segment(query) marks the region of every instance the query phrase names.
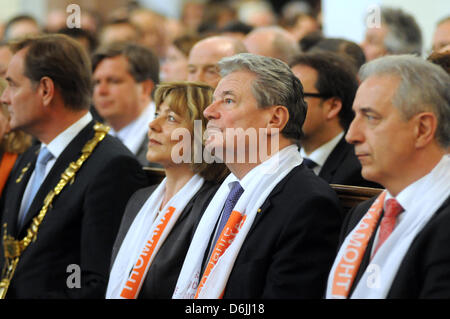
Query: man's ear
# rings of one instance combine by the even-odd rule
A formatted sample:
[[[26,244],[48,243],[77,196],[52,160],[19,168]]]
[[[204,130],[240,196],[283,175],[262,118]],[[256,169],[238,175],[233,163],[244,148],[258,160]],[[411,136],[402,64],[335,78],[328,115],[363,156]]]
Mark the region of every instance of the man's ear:
[[[429,144],[433,140],[435,139],[435,135],[437,127],[437,119],[435,115],[431,112],[425,112],[416,114],[412,120],[414,121],[414,130],[416,141],[416,148],[422,148]]]
[[[324,101],[324,105],[326,113],[326,120],[330,120],[337,117],[342,108],[342,103],[341,99],[334,97],[332,97]]]
[[[49,106],[52,101],[54,97],[55,91],[54,83],[52,79],[48,77],[42,77],[39,83],[39,85],[38,89],[41,95],[43,104],[45,106]]]
[[[271,117],[267,126],[270,135],[270,129],[278,129],[280,133],[283,130],[287,123],[289,119],[289,113],[288,109],[284,106],[280,105],[276,105],[271,108],[271,112],[270,113]]]
[[[142,86],[142,92],[144,96],[149,97],[150,97],[153,90],[155,86],[154,82],[152,80],[148,79],[140,83]]]

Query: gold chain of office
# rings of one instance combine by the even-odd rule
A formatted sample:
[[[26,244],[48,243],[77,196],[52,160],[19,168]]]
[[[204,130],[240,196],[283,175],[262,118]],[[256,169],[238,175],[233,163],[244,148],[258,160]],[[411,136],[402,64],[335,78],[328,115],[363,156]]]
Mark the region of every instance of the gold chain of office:
[[[64,172],[62,173],[61,178],[57,185],[49,192],[44,200],[44,203],[38,215],[33,218],[31,226],[27,229],[27,235],[21,240],[14,239],[11,235],[7,235],[7,223],[4,224],[3,246],[4,248],[5,264],[2,273],[2,278],[0,282],[0,299],[5,299],[7,291],[15,271],[21,255],[30,244],[36,240],[39,227],[54,199],[63,189],[69,182],[73,182],[76,174],[83,164],[89,157],[99,142],[101,142],[109,131],[109,127],[100,123],[94,124],[95,136],[85,144],[82,150],[82,154],[76,162],[71,162]]]

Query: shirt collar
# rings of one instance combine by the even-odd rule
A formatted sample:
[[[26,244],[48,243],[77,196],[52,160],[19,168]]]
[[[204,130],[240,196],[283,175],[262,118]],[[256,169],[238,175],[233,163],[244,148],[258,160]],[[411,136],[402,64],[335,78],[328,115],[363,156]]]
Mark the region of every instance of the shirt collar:
[[[141,144],[148,132],[148,126],[149,122],[153,120],[155,111],[155,105],[153,101],[141,112],[138,118],[137,118],[126,126],[121,129],[122,130],[116,131],[111,127],[110,134],[119,138],[123,143],[126,146],[134,153],[138,151]]]
[[[47,145],[42,142],[41,148],[46,146],[50,153],[54,156],[55,159],[59,157],[59,156],[70,143],[79,133],[87,124],[91,122],[93,118],[90,112],[87,113],[65,130],[61,133]]]
[[[322,167],[333,150],[342,138],[344,136],[344,132],[342,131],[332,139],[315,150],[308,155],[304,150],[303,148],[300,149],[300,153],[302,157],[307,158],[313,161],[320,167]]]
[[[443,173],[450,169],[450,155],[446,154],[441,159],[439,163],[426,175],[417,180],[402,190],[396,197],[392,196],[388,190],[385,199],[384,205],[386,205],[386,201],[391,198],[395,198],[402,207],[406,211],[410,210],[417,201],[416,200],[417,195],[422,191],[419,191],[428,185],[432,184],[434,180],[441,178],[443,175]]]

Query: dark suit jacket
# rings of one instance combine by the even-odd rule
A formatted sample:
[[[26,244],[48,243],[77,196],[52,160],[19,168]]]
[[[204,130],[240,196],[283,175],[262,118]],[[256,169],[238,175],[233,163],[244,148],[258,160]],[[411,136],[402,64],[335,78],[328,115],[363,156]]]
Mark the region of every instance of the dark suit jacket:
[[[341,213],[339,201],[335,193],[326,182],[315,175],[312,171],[302,164],[296,167],[275,187],[261,207],[261,211],[257,215],[238,255],[228,281],[223,298],[322,298],[326,284],[327,276],[335,256],[338,243],[339,232],[341,225]]]
[[[404,258],[400,265],[396,276],[388,293],[387,298],[402,298],[406,299],[423,298],[450,298],[450,251],[449,247],[450,239],[450,197],[448,197],[423,229],[419,233],[413,241]],[[374,198],[360,204],[349,212],[345,220],[343,226],[340,240],[341,244],[350,231],[355,227],[371,206],[375,199]],[[353,291],[370,261],[370,255],[375,237],[376,229],[370,240],[354,282],[350,291],[350,296]]]
[[[54,200],[39,229],[36,241],[30,244],[21,257],[7,294],[7,298],[102,298],[105,292],[108,275],[108,268],[114,239],[117,233],[126,203],[134,191],[147,185],[147,179],[135,157],[116,139],[108,135],[97,146],[75,176],[74,182],[68,184]],[[43,200],[48,193],[59,181],[62,173],[71,162],[79,158],[81,149],[94,135],[93,120],[77,135],[60,155],[38,191],[26,217],[24,226],[20,230],[17,226],[17,217],[24,191],[35,165],[39,145],[32,146],[19,160],[17,167],[11,174],[6,188],[0,202],[1,216],[1,225],[7,223],[8,234],[20,239],[24,237],[33,217],[41,210]],[[70,264],[79,265],[81,272],[81,288],[68,289],[67,282],[72,273],[67,270]],[[2,244],[0,248],[0,267],[5,263]],[[22,170],[29,164],[29,168],[22,177],[21,182],[16,182]]]
[[[188,203],[155,257],[149,269],[138,297],[140,299],[171,299],[177,280],[187,252],[196,228],[204,211],[220,185],[210,182],[206,182]],[[113,249],[111,268],[122,243],[133,221],[145,202],[153,192],[157,186],[150,186],[136,192],[131,198],[127,205]]]
[[[353,145],[346,142],[345,138],[343,137],[332,151],[321,169],[319,176],[329,183],[334,184],[350,185],[368,187],[382,188],[379,184],[365,180],[361,175],[361,165],[355,154]]]
[[[144,166],[148,166],[149,164],[149,163],[146,157],[147,152],[148,148],[148,144],[149,142],[147,134],[144,139],[136,153],[137,154],[135,154],[139,162]]]

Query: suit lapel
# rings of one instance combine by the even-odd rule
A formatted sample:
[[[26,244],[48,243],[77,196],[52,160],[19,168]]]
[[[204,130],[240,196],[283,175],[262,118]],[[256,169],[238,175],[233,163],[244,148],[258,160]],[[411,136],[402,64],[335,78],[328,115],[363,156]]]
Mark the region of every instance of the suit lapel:
[[[95,121],[91,121],[68,145],[57,159],[54,165],[46,177],[38,191],[32,203],[26,216],[22,227],[19,232],[21,232],[27,229],[31,221],[39,212],[42,207],[44,199],[50,191],[52,189],[56,186],[60,179],[61,175],[68,166],[70,162],[77,160],[80,155],[81,149],[89,139],[93,137],[93,132],[92,128]],[[66,187],[69,187],[69,183]]]
[[[146,156],[148,148],[148,144],[149,140],[148,139],[148,135],[146,134],[139,148],[136,153],[136,156],[141,163],[146,163],[148,162],[146,158]]]
[[[324,164],[319,174],[319,176],[326,180],[326,181],[330,181],[335,172],[339,168],[347,153],[351,149],[351,145],[346,142],[344,137],[340,139],[340,140],[336,146],[330,154]]]
[[[119,231],[118,231],[115,242],[113,247],[111,260],[110,269],[111,270],[116,257],[119,250],[130,228],[136,217],[148,199],[156,189],[158,185],[154,185],[139,193],[131,198],[130,199],[123,216]]]
[[[290,178],[291,175],[296,173],[297,169],[302,169],[303,167],[302,165],[298,165],[291,170],[275,187],[272,191],[258,210],[252,225],[250,229],[248,234],[250,234],[254,228],[255,228],[263,216],[268,213],[272,205],[272,199],[279,193],[283,190],[285,185]]]
[[[20,157],[19,165],[17,165],[17,169],[12,173],[8,184],[7,194],[8,200],[5,200],[4,206],[5,207],[3,219],[3,223],[7,223],[8,227],[8,233],[15,235],[17,234],[17,223],[18,215],[25,190],[33,171],[36,163],[38,153],[40,145],[30,146],[30,149]]]

